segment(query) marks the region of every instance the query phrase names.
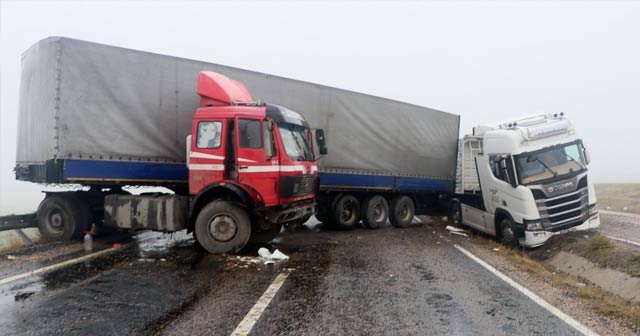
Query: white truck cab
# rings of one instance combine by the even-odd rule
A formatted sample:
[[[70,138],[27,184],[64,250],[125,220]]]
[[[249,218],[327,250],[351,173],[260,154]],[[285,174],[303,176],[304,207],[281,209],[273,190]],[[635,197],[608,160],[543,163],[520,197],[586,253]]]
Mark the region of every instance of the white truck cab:
[[[592,182],[588,178],[589,154],[570,121],[561,113],[534,116],[505,122],[474,127],[473,134],[464,136],[460,143],[459,166],[455,197],[452,204],[452,219],[458,224],[463,224],[496,237],[503,243],[513,246],[535,247],[544,244],[552,235],[569,230],[584,230],[597,228],[600,223],[596,205],[596,198]]]

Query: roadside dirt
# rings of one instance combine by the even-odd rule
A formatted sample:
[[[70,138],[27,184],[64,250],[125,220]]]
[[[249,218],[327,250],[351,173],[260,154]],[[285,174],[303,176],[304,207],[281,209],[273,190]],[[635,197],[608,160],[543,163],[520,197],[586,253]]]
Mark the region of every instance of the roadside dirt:
[[[543,262],[550,262],[561,253],[565,253],[581,257],[593,263],[603,269],[603,273],[609,270],[614,270],[622,272],[628,275],[629,277],[640,278],[640,248],[632,245],[610,239],[603,235],[596,232],[573,232],[568,234],[552,237],[543,247],[529,251],[527,255],[536,260]]]
[[[612,183],[614,184],[596,184],[595,186],[598,203],[598,207],[603,210],[620,211],[640,214],[640,184],[629,183],[619,184]]]
[[[577,277],[581,277],[609,292],[636,303],[640,302],[640,279],[632,277],[625,273],[615,270],[601,267],[580,256],[567,252],[561,251],[549,260],[548,264],[564,272]]]

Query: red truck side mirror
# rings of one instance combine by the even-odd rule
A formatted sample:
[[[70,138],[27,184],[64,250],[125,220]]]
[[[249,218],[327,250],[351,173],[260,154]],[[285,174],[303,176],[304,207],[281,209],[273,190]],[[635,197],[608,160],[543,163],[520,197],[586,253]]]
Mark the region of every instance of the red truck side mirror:
[[[323,129],[316,129],[315,134],[316,138],[316,142],[318,146],[319,153],[322,155],[326,155],[328,152],[326,145],[324,131]]]

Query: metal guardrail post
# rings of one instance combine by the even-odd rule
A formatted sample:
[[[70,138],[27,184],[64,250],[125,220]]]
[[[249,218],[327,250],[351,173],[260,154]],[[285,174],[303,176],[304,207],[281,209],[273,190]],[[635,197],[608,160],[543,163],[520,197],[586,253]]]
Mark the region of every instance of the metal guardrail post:
[[[16,229],[17,234],[20,236],[27,245],[32,245],[35,243],[21,230],[23,229]]]

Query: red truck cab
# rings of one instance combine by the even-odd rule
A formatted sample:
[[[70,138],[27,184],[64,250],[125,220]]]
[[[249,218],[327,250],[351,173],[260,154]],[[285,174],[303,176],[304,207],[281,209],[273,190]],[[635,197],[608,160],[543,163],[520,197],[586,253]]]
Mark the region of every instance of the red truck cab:
[[[193,198],[190,207],[190,229],[195,232],[196,238],[205,249],[213,253],[234,252],[245,246],[248,241],[263,242],[269,241],[277,235],[283,224],[306,221],[315,211],[314,197],[318,186],[318,172],[313,143],[313,133],[306,121],[300,114],[279,106],[254,101],[245,86],[218,73],[203,71],[199,74],[198,87],[201,103],[194,115],[191,134],[187,139],[187,160],[189,171],[189,191]],[[325,153],[323,131],[317,129],[316,136],[319,153]]]

